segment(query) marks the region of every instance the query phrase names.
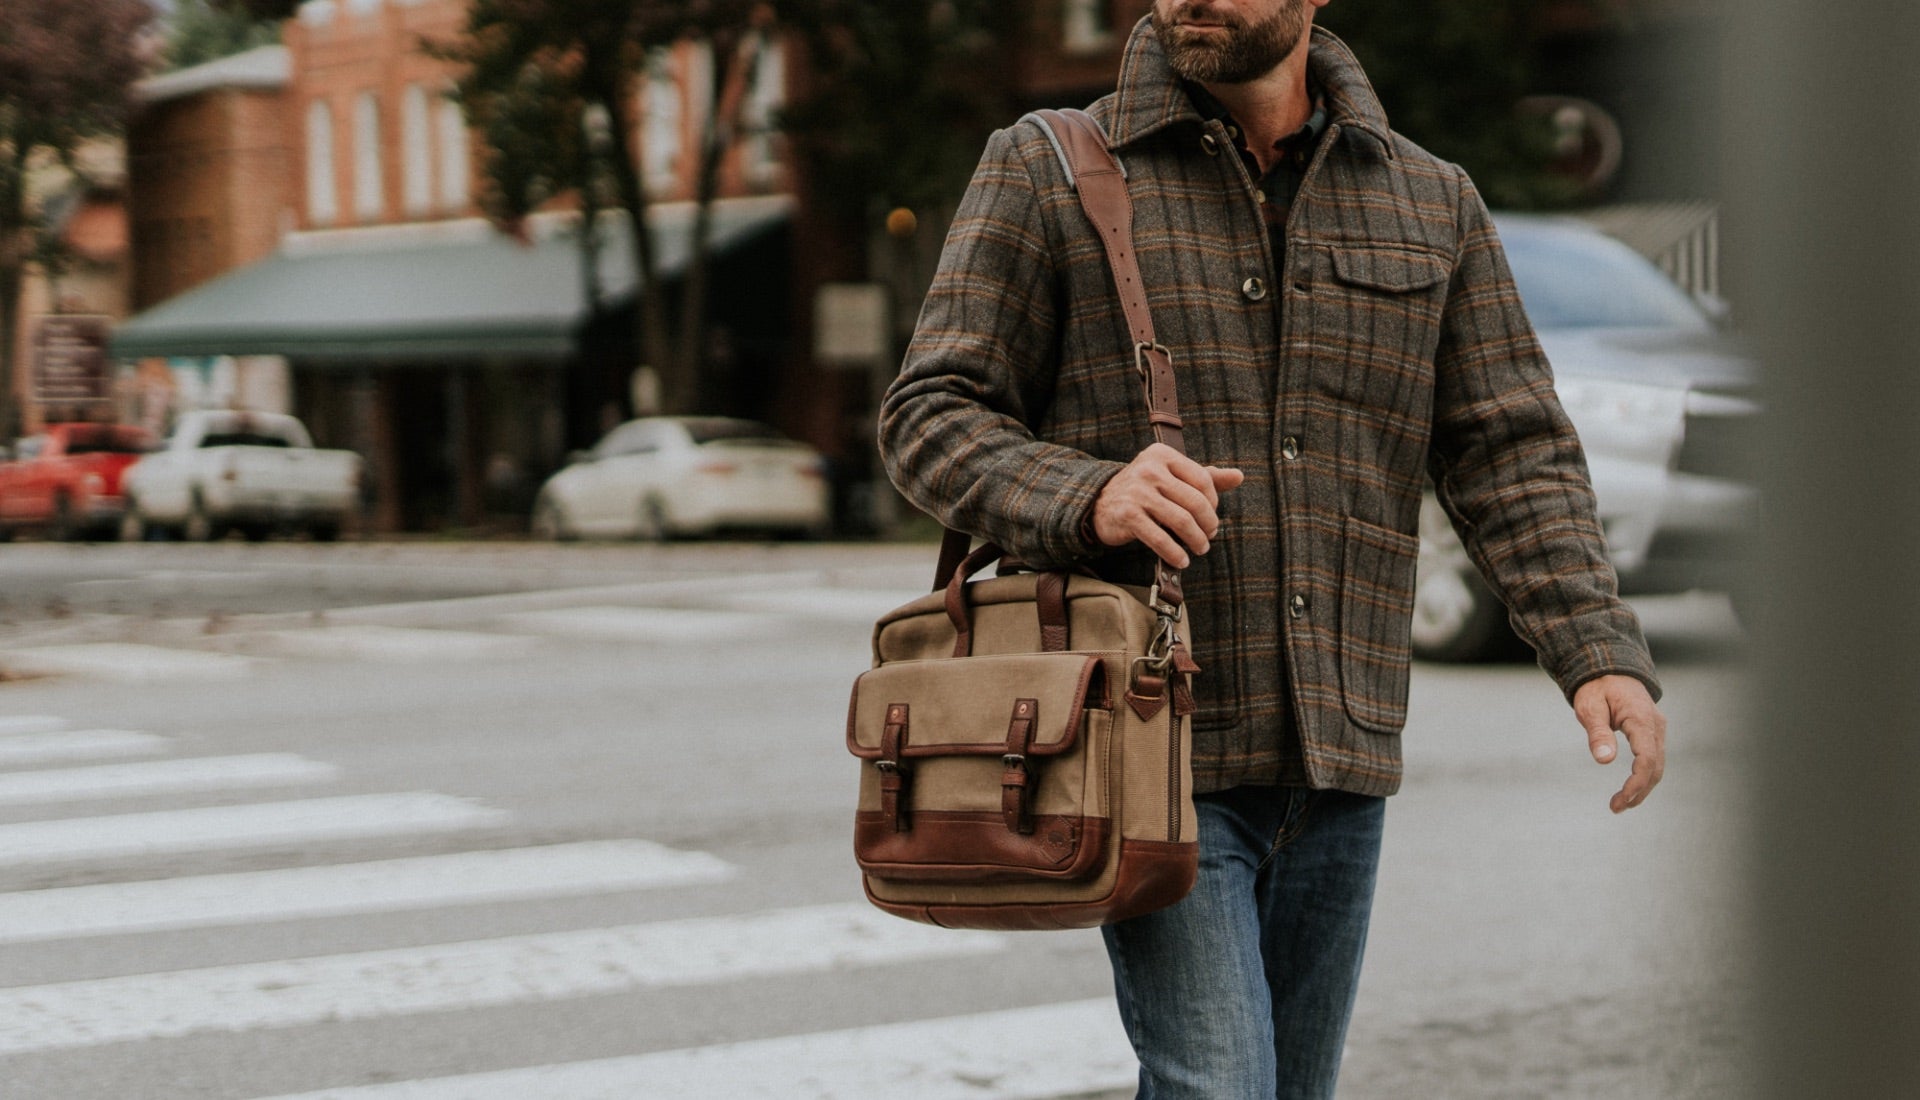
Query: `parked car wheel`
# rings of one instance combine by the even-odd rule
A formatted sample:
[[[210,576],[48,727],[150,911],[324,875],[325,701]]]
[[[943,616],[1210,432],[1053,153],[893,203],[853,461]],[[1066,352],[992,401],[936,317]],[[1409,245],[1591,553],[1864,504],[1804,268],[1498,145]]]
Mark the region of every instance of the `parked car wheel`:
[[[209,515],[201,498],[196,494],[193,498],[182,530],[183,536],[187,541],[202,542],[213,542],[224,538],[226,533],[224,527],[214,521]]]
[[[1532,652],[1510,626],[1507,609],[1481,578],[1437,500],[1430,495],[1422,503],[1411,642],[1414,657],[1429,661],[1457,663],[1520,659]]]
[[[658,497],[649,497],[640,502],[634,536],[639,541],[664,541],[672,537],[673,532],[665,505]]]
[[[47,536],[54,541],[67,542],[79,540],[85,532],[83,525],[79,524],[74,515],[72,501],[68,495],[62,493],[55,498]]]
[[[543,497],[537,502],[531,522],[531,532],[534,538],[549,541],[571,541],[576,537],[569,526],[564,513],[559,504],[549,497]]]

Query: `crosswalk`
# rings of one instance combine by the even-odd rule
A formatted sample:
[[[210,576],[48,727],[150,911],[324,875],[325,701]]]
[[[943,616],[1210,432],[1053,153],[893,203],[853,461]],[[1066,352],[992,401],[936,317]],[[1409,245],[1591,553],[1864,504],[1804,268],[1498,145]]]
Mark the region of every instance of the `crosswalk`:
[[[593,998],[682,996],[735,985],[871,980],[916,967],[987,969],[1007,958],[1017,936],[939,930],[896,920],[856,900],[756,906],[582,927],[575,920],[504,935],[380,938],[398,917],[476,912],[492,904],[577,903],[618,896],[695,897],[739,883],[742,869],[726,858],[637,838],[572,839],[501,849],[515,815],[479,800],[426,789],[341,793],[342,768],[295,752],[192,756],[166,730],[86,728],[53,715],[0,716],[0,881],[29,878],[39,885],[0,894],[0,960],[29,958],[31,981],[0,988],[0,1096],[214,1096],[204,1090],[174,1091],[159,1077],[128,1086],[127,1054],[223,1043],[317,1043],[355,1025],[402,1029],[426,1019],[448,1028],[492,1012],[594,1003]],[[788,1033],[808,1020],[697,1045],[484,1069],[397,1080],[343,1058],[323,1069],[266,1077],[273,1086],[217,1095],[285,1100],[557,1100],[732,1097],[1042,1100],[1112,1094],[1132,1082],[1133,1062],[1108,999],[999,1009],[934,1020],[879,1019]],[[331,950],[236,958],[219,947],[241,930],[296,924],[355,929]],[[95,950],[164,933],[175,935],[164,965],[61,969]],[[161,857],[198,871],[212,857],[246,860],[245,868],[140,878]],[[44,1093],[8,1067],[54,1060],[65,1067]],[[122,1075],[87,1079],[89,1060],[105,1053]],[[311,862],[314,851],[347,853],[338,863]],[[589,630],[608,630],[613,619],[586,617]]]

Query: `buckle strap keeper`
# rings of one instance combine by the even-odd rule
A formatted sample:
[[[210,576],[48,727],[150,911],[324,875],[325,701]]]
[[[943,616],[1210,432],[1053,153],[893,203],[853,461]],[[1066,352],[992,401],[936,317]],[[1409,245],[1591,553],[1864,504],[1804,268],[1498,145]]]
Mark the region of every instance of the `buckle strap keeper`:
[[[1004,769],[1002,779],[1002,810],[1008,829],[1019,834],[1030,834],[1033,830],[1031,810],[1031,790],[1032,776],[1026,762],[1037,720],[1037,699],[1019,699],[1015,703],[1009,726],[1005,753],[1002,758]]]
[[[881,757],[874,762],[880,777],[881,807],[883,818],[894,832],[906,832],[910,827],[909,795],[911,784],[911,771],[902,758],[908,734],[909,706],[904,703],[893,703],[888,705],[881,743]]]

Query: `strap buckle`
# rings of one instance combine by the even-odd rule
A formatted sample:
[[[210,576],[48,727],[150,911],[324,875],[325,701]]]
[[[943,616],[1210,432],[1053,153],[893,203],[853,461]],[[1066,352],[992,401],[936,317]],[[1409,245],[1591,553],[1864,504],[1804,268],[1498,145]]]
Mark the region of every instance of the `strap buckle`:
[[[1151,367],[1146,358],[1149,352],[1157,352],[1170,361],[1172,357],[1169,349],[1159,343],[1151,341],[1138,341],[1135,345],[1135,361],[1136,369],[1141,375],[1144,381],[1151,381]]]

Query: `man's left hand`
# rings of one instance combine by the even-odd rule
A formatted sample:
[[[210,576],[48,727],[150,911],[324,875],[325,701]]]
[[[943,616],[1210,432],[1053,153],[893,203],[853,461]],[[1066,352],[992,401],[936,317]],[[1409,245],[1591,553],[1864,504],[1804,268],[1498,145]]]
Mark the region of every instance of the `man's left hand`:
[[[1643,682],[1629,675],[1602,675],[1579,686],[1573,698],[1573,710],[1586,731],[1593,758],[1600,764],[1610,764],[1617,756],[1616,730],[1626,735],[1633,757],[1631,772],[1622,789],[1611,798],[1610,809],[1617,814],[1641,804],[1659,782],[1664,772],[1666,721]]]

